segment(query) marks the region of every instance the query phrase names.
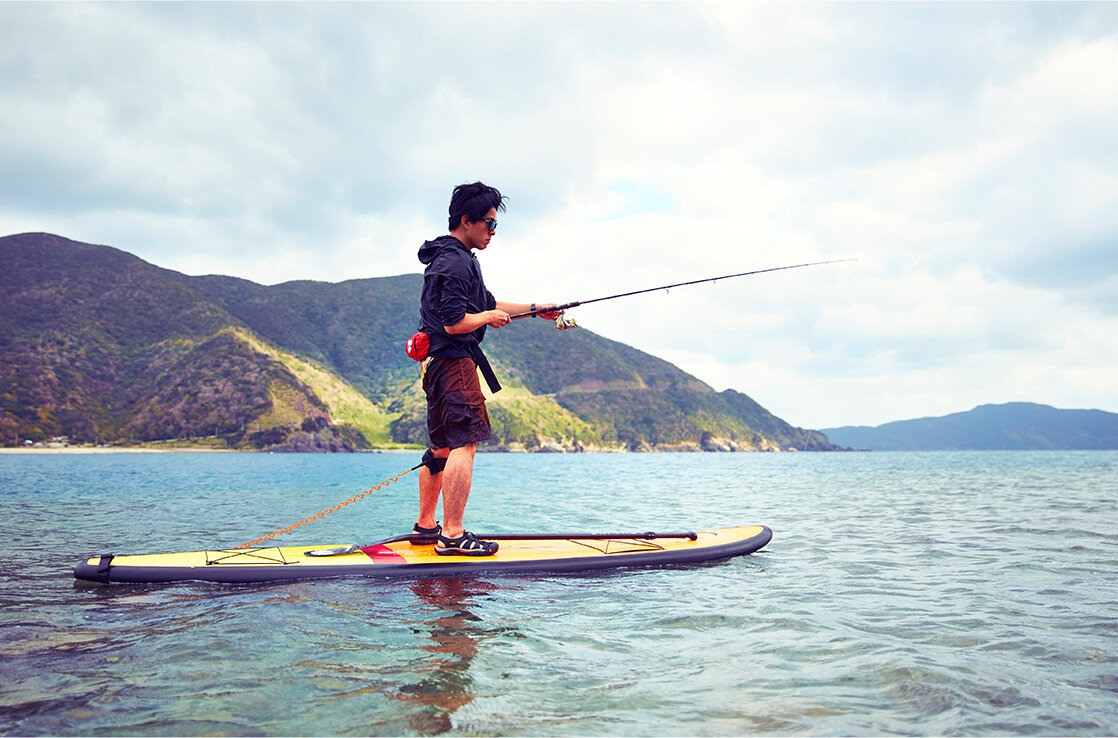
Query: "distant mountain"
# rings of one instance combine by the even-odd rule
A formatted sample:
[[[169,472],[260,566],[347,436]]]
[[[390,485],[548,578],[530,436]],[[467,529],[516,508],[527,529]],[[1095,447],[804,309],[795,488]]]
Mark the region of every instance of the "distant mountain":
[[[1058,409],[1047,405],[1019,402],[997,405],[981,405],[969,411],[943,416],[891,422],[877,427],[853,426],[826,429],[822,430],[833,443],[857,449],[888,450],[999,450],[1082,449],[1087,450],[1118,449],[1118,414],[1095,410]]]
[[[212,446],[290,450],[338,450],[425,442],[425,405],[419,385],[418,366],[401,350],[406,337],[414,331],[422,279],[418,274],[332,283],[299,281],[267,286],[227,276],[189,276],[154,266],[121,250],[34,232],[0,239],[0,444],[8,445],[63,436],[82,442],[150,442],[205,438]],[[490,400],[495,448],[581,448],[747,450],[835,450],[823,434],[790,426],[745,395],[732,391],[718,392],[670,363],[583,329],[558,333],[544,320],[522,320],[488,333],[485,346],[506,389]]]

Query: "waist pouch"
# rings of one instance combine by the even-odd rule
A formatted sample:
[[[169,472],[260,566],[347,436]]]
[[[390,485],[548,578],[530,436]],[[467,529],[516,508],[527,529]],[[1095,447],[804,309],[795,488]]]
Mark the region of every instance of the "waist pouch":
[[[415,361],[423,361],[428,355],[430,341],[427,332],[420,331],[414,334],[407,339],[405,347],[406,354]]]
[[[498,393],[502,388],[490,363],[478,344],[472,343],[466,345],[467,351],[482,374],[492,393]],[[408,338],[405,345],[406,354],[415,361],[422,361],[428,357],[430,345],[429,335],[423,331],[419,331]]]

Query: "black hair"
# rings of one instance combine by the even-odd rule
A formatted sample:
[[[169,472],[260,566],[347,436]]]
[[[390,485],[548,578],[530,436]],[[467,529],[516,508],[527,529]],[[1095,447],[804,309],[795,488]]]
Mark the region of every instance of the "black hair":
[[[459,226],[463,215],[467,216],[472,221],[483,219],[492,207],[500,211],[505,211],[504,197],[497,189],[486,185],[480,182],[470,184],[461,184],[454,188],[449,207],[449,228],[452,232]]]

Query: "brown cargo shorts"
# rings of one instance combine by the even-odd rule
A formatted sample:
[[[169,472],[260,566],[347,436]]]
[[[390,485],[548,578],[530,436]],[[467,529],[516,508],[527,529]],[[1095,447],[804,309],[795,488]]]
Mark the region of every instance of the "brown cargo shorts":
[[[452,449],[491,439],[491,427],[474,360],[469,357],[447,359],[432,357],[428,362],[424,373],[423,386],[428,402],[428,430],[431,447]]]

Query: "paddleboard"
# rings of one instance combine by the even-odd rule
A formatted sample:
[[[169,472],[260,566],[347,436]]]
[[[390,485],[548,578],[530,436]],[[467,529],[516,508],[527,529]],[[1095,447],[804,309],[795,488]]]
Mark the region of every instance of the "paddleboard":
[[[412,534],[365,545],[331,545],[246,548],[143,555],[106,555],[90,558],[75,568],[76,579],[93,582],[166,582],[192,580],[232,583],[361,576],[383,577],[402,576],[434,578],[520,573],[564,573],[612,568],[690,564],[744,555],[762,548],[773,537],[769,527],[758,525],[682,533],[478,535],[481,539],[498,541],[500,549],[493,557],[437,556],[432,545],[424,545]]]

